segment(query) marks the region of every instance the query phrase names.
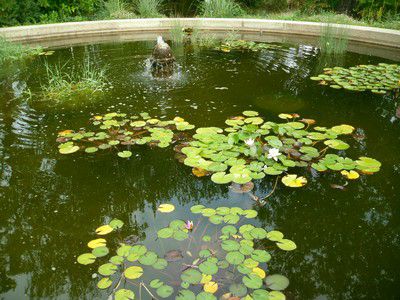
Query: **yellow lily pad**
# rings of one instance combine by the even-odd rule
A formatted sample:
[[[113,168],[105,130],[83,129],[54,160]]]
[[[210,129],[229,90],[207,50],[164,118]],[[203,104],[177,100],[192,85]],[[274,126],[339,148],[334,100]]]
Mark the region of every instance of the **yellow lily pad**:
[[[208,283],[204,284],[204,291],[209,293],[214,294],[218,289],[218,284],[216,282],[210,281]]]
[[[290,187],[301,187],[305,185],[307,183],[307,179],[305,177],[294,175],[296,174],[291,174],[284,176],[282,179],[282,183],[287,186]]]
[[[106,246],[106,240],[102,238],[98,238],[100,239],[95,239],[88,242],[88,247],[93,249],[96,248]]]
[[[109,225],[104,225],[102,226],[101,226],[96,229],[96,233],[99,235],[105,235],[113,231],[113,228]]]
[[[266,274],[264,270],[258,267],[252,269],[252,273],[256,274],[258,276],[262,279],[264,279],[266,276]]]
[[[342,169],[341,174],[344,176],[348,179],[353,180],[358,179],[360,175],[359,174],[359,173],[353,170],[347,171],[348,170],[343,170]]]
[[[175,210],[175,206],[171,204],[160,204],[158,208],[158,211],[164,213],[169,213]]]

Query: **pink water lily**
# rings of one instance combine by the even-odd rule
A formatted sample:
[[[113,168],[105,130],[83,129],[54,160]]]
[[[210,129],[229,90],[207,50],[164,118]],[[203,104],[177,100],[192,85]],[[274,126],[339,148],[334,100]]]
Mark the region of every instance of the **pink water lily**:
[[[189,219],[185,224],[185,228],[189,230],[192,230],[194,225],[193,226],[193,221],[189,221]]]

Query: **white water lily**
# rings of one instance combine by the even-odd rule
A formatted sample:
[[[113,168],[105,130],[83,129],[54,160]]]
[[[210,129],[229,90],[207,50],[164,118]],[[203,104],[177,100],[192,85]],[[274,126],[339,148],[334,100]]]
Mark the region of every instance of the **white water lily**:
[[[246,145],[248,145],[250,147],[254,145],[255,141],[254,139],[250,138],[248,139],[247,139],[244,141]]]
[[[267,157],[269,159],[274,159],[276,162],[278,159],[278,157],[282,154],[278,151],[280,150],[276,148],[270,148]]]

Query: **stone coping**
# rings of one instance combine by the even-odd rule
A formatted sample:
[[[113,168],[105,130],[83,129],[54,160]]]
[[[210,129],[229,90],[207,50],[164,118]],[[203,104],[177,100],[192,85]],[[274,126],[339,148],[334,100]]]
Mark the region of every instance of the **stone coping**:
[[[32,43],[54,39],[61,41],[71,38],[111,34],[157,32],[166,32],[178,25],[184,27],[196,28],[200,30],[215,31],[223,31],[236,30],[242,33],[256,33],[263,35],[268,33],[315,37],[320,35],[323,29],[326,24],[322,23],[310,22],[275,20],[249,19],[192,18],[154,18],[150,19],[131,19],[75,22],[51,24],[23,26],[4,28],[0,28],[0,35],[11,41],[15,41],[28,43]],[[339,33],[344,32],[349,40],[352,42],[364,43],[400,49],[400,30],[383,29],[372,27],[357,26],[337,24],[331,24]]]

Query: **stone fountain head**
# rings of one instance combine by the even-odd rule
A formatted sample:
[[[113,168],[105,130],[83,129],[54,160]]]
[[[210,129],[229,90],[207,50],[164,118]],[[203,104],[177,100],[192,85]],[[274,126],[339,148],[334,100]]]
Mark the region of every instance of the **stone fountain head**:
[[[174,71],[174,66],[175,58],[172,53],[170,46],[163,40],[162,36],[157,36],[157,43],[154,48],[151,60],[151,72],[154,77],[171,77]]]

